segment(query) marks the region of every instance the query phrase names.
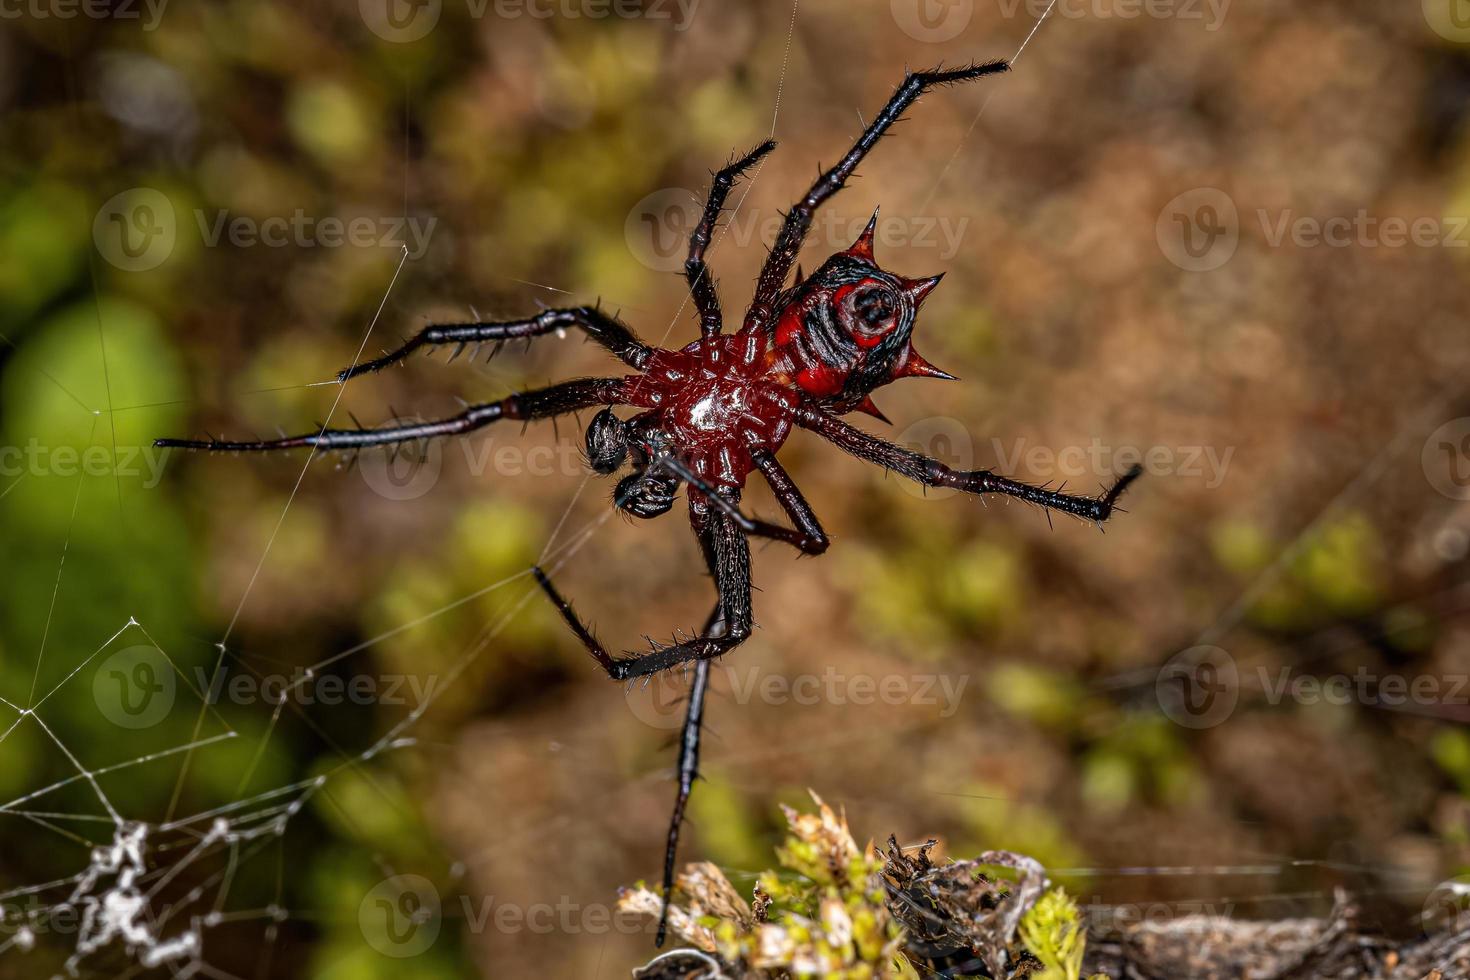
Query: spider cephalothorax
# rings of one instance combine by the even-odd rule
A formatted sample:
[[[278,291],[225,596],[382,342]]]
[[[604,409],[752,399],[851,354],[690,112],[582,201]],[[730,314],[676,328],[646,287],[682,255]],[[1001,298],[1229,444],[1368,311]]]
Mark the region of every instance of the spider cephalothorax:
[[[650,519],[671,510],[680,486],[687,486],[690,519],[719,599],[700,633],[645,652],[612,657],[537,567],[534,575],[601,669],[616,680],[630,680],[689,663],[695,668],[679,756],[679,789],[666,843],[663,885],[668,896],[684,809],[695,778],[710,662],[749,638],[752,622],[749,537],[779,539],[812,556],[826,551],[829,540],[804,496],[775,457],[795,427],[804,429],[852,454],[928,486],[947,487],[976,495],[999,494],[1097,522],[1108,520],[1121,493],[1141,472],[1136,466],[1098,497],[1071,495],[1013,480],[985,470],[962,471],[853,427],[840,417],[856,410],[882,418],[870,396],[875,389],[902,377],[951,378],[918,355],[911,343],[917,311],[940,278],[907,279],[880,268],[872,250],[877,215],[851,247],[830,257],[810,276],[786,285],[817,209],[842,188],[866,154],[923,91],[1008,70],[1004,61],[909,75],[840,162],[825,172],[788,213],[765,262],[739,332],[725,334],[720,301],[704,257],[734,181],[776,146],[771,140],[718,172],[691,240],[685,273],[701,328],[701,338],[676,351],[646,345],[620,320],[592,306],[548,310],[527,319],[428,326],[399,349],[341,372],[341,382],[400,362],[420,348],[493,344],[579,328],[637,373],[618,377],[582,378],[469,407],[450,419],[373,430],[329,429],[268,441],[158,440],[158,445],[224,451],[258,451],[308,447],[321,451],[348,451],[471,432],[500,420],[549,418],[600,406],[585,435],[588,466],[604,476],[632,467],[615,490],[615,505],[632,515]],[[756,471],[767,481],[792,526],[750,518],[740,508],[741,490]],[[621,419],[611,406],[626,406],[636,413]]]

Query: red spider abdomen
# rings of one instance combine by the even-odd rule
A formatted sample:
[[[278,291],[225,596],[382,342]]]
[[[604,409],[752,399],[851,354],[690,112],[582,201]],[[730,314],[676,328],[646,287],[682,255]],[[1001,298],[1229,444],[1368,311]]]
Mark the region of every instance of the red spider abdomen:
[[[848,366],[826,363],[812,351],[810,345],[805,343],[806,321],[810,308],[828,302],[829,298],[824,291],[815,291],[802,301],[792,303],[782,311],[775,328],[775,343],[766,356],[767,363],[766,372],[771,379],[794,385],[811,398],[826,399],[839,394],[845,386],[849,371]]]

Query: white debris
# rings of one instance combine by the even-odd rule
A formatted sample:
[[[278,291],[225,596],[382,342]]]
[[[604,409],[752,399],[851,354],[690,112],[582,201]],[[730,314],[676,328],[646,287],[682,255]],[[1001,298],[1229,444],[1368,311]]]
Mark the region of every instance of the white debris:
[[[201,940],[197,931],[190,929],[166,939],[158,935],[151,923],[153,917],[148,898],[136,885],[146,872],[145,849],[149,827],[142,823],[126,823],[118,825],[111,846],[94,848],[90,866],[82,875],[67,904],[81,908],[81,922],[75,951],[66,963],[72,974],[81,960],[119,939],[146,969],[180,959],[193,959],[200,952]],[[205,839],[206,843],[228,835],[228,821],[217,820]]]
[[[201,940],[197,932],[190,930],[168,940],[159,943],[145,950],[139,961],[146,967],[154,967],[166,962],[179,959],[192,959],[200,952]]]

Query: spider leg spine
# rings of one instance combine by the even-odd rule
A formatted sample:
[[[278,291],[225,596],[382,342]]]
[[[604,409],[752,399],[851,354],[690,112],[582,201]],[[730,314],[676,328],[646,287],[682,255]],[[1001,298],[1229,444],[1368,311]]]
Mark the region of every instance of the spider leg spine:
[[[449,418],[369,430],[331,429],[319,423],[313,432],[268,441],[227,441],[210,436],[205,440],[157,439],[155,447],[201,449],[214,452],[246,452],[309,448],[321,451],[397,444],[407,440],[428,439],[471,432],[502,419],[511,419],[526,422],[568,413],[578,408],[623,403],[626,392],[623,378],[582,378],[539,389],[516,393],[498,401],[474,405],[457,415]]]
[[[822,173],[804,196],[787,213],[776,240],[763,265],[743,330],[753,332],[764,328],[773,312],[774,301],[785,285],[791,268],[806,239],[816,211],[841,188],[867,154],[902,115],[927,89],[954,84],[1009,70],[1009,65],[1004,60],[984,63],[974,63],[954,69],[937,68],[928,72],[908,73],[888,101],[838,164]]]

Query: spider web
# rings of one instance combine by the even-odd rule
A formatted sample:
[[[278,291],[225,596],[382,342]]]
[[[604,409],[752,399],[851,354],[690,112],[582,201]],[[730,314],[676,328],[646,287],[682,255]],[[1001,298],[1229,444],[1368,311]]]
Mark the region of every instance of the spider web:
[[[75,871],[61,878],[0,890],[0,965],[35,957],[50,935],[65,936],[61,973],[71,976],[136,976],[160,969],[175,977],[235,978],[241,975],[211,956],[211,937],[221,929],[258,928],[262,947],[252,975],[268,977],[281,924],[302,913],[285,906],[286,838],[300,815],[347,773],[362,775],[367,763],[418,747],[415,728],[433,706],[493,644],[538,593],[527,567],[313,663],[277,697],[259,733],[243,733],[213,706],[211,690],[227,668],[262,677],[253,661],[230,647],[230,640],[317,455],[314,451],[302,465],[214,653],[205,683],[150,633],[148,623],[129,617],[47,689],[39,686],[85,480],[79,477],[28,696],[19,702],[0,698],[0,743],[32,733],[71,774],[0,801],[0,814],[81,846],[85,852]],[[506,604],[455,657],[442,682],[365,747],[341,748],[291,696],[347,659],[495,593],[505,594]],[[84,681],[107,683],[98,667],[135,643],[160,652],[168,675],[147,677],[149,684],[175,684],[193,720],[190,738],[111,761],[97,761],[103,747],[70,738],[47,721],[48,707]],[[330,747],[334,762],[311,776],[250,792],[269,744],[288,707]],[[228,799],[190,811],[189,776],[212,763],[214,753],[256,739]],[[611,509],[570,531],[567,526],[591,476],[584,479],[556,521],[537,561],[553,573],[581,550],[614,514]],[[139,813],[118,800],[118,789],[142,769],[176,766],[179,772],[165,812]],[[1282,859],[1234,867],[1083,868],[1058,870],[1077,877],[1130,874],[1281,876],[1304,863]],[[406,248],[357,347],[356,363],[368,347],[407,258]],[[115,459],[117,440],[109,375],[106,406],[98,409],[70,396],[92,419],[92,437],[105,417]],[[775,135],[799,6],[794,0],[770,131]],[[994,91],[986,98],[930,190],[935,194],[989,105]],[[1018,61],[1056,7],[1052,0],[1011,60]],[[1203,635],[1210,637],[1236,617],[1246,600],[1244,596]],[[759,165],[744,183],[734,209],[741,209],[760,176]],[[99,312],[98,342],[106,375],[106,332]],[[344,393],[338,389],[322,426],[330,426]],[[1273,892],[1253,897],[1297,901],[1299,894]],[[1382,464],[1375,460],[1362,477],[1370,482]],[[3,501],[23,478],[0,489]],[[681,304],[664,337],[685,312]],[[722,223],[715,246],[731,226]]]
[[[263,925],[264,951],[254,973],[267,977],[280,924],[293,916],[283,904],[283,841],[296,817],[336,778],[382,756],[415,746],[410,730],[537,594],[528,567],[307,666],[294,681],[275,692],[270,714],[229,801],[179,814],[192,766],[209,764],[209,751],[247,739],[211,703],[227,665],[264,681],[261,671],[228,644],[310,468],[320,455],[312,452],[299,473],[215,651],[212,671],[194,675],[133,616],[45,690],[39,687],[87,475],[79,475],[28,695],[22,702],[0,697],[0,711],[14,716],[0,728],[0,743],[33,731],[72,774],[0,801],[0,816],[19,819],[85,847],[86,857],[74,874],[0,891],[0,964],[38,952],[47,936],[65,937],[66,955],[59,968],[65,976],[133,976],[162,969],[174,976],[236,977],[207,957],[210,932],[251,922]],[[336,664],[379,643],[516,584],[529,586],[459,654],[438,684],[364,750],[344,751],[305,714],[293,696]],[[105,684],[107,658],[135,649],[155,652],[166,669],[160,678],[147,658],[122,665],[146,691],[180,690],[195,705],[192,738],[103,765],[87,761],[97,746],[66,739],[47,721],[48,707],[91,675],[95,686]],[[247,794],[270,739],[288,706],[334,749],[335,763],[317,775]],[[178,766],[173,792],[163,815],[132,813],[108,789],[146,767]],[[610,510],[574,531],[565,532],[580,490],[567,505],[539,559],[555,569],[581,549],[612,515]],[[234,900],[242,867],[274,850],[277,862],[268,902],[240,908]],[[408,257],[405,249],[356,352],[361,357]],[[87,444],[94,445],[102,415],[113,413],[70,396],[92,418]],[[329,427],[343,396],[339,388],[322,428]],[[1,501],[26,477],[22,476],[0,490]],[[43,371],[49,382],[66,392],[64,384]]]
[[[414,728],[432,706],[494,642],[537,593],[528,567],[310,664],[275,700],[262,731],[252,736],[237,729],[211,704],[211,692],[227,668],[262,677],[254,663],[229,644],[308,474],[321,455],[312,451],[297,475],[223,633],[213,645],[213,662],[204,684],[135,617],[130,617],[50,688],[38,691],[85,478],[79,478],[28,698],[20,703],[0,698],[0,709],[14,716],[0,732],[0,743],[33,729],[72,774],[0,801],[0,813],[78,844],[86,851],[74,872],[61,878],[0,890],[0,963],[37,955],[48,935],[64,936],[61,972],[68,976],[134,976],[161,970],[175,977],[236,978],[239,974],[210,956],[211,936],[221,929],[259,927],[262,947],[253,975],[269,976],[280,926],[298,914],[284,905],[286,838],[298,817],[340,777],[381,757],[415,748]],[[365,748],[342,749],[296,704],[293,694],[341,662],[491,594],[520,590],[455,659],[440,684]],[[103,663],[136,643],[161,655],[167,675],[141,677],[147,685],[173,683],[194,715],[190,739],[110,762],[91,762],[92,745],[77,744],[46,721],[47,706],[89,677],[104,684]],[[317,775],[247,793],[287,707],[327,742],[336,760]],[[211,762],[211,753],[253,738],[257,741],[228,800],[189,812],[188,777]],[[612,509],[570,532],[566,526],[591,477],[586,477],[564,507],[537,560],[553,574],[587,544],[613,515]],[[116,787],[143,768],[177,766],[178,774],[165,812],[139,813],[116,801]],[[106,436],[116,459],[117,435],[104,320],[99,310],[97,328],[107,405],[96,409],[71,396],[93,418],[89,444],[106,416]],[[769,133],[776,135],[800,3],[793,0]],[[353,363],[361,361],[407,260],[405,246],[375,313],[359,340]],[[261,887],[241,888],[241,878],[253,863],[266,864],[264,901],[253,901]],[[933,185],[937,188],[990,103],[991,92]],[[760,178],[762,161],[745,180],[733,210],[739,212]],[[335,393],[321,428],[330,427],[343,399],[345,384]],[[1056,6],[1053,0],[1015,54],[1018,58]],[[670,336],[689,302],[687,295],[662,336]],[[715,249],[731,227],[721,224]],[[15,483],[0,490],[2,500]]]

